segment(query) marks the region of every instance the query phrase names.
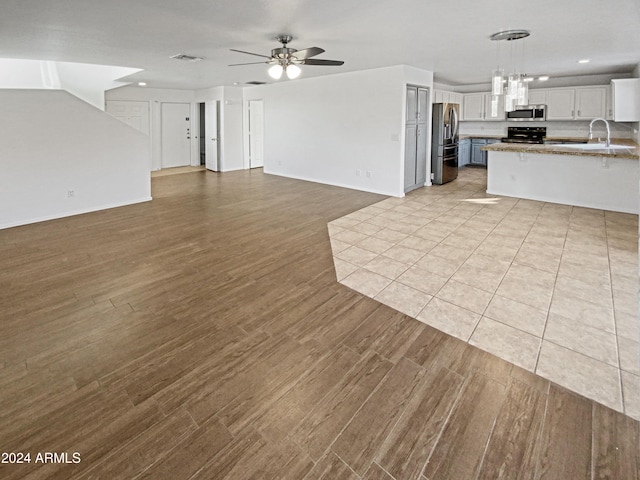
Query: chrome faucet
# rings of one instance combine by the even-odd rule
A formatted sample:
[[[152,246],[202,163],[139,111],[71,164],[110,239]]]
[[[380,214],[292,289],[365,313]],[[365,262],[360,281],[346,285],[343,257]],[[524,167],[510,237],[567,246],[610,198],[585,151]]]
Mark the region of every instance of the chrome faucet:
[[[606,119],[600,118],[595,118],[590,122],[589,131],[589,139],[593,139],[593,134],[592,129],[594,122],[599,121],[601,121],[605,123],[607,131],[607,134],[606,147],[610,147],[610,128],[608,123]]]

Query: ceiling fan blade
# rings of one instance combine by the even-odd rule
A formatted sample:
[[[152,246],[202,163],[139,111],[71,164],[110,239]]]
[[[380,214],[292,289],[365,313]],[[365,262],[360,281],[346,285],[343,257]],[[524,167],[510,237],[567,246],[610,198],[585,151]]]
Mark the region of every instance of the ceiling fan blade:
[[[300,50],[299,50],[292,54],[293,57],[302,60],[318,55],[325,52],[325,50],[321,48],[317,47],[312,47]]]
[[[319,59],[307,59],[301,62],[303,63],[301,64],[310,65],[332,66],[340,66],[344,64],[344,61],[329,60]]]
[[[251,52],[243,51],[235,49],[230,49],[230,51],[252,55],[266,58],[271,59],[271,57],[260,54],[253,53]]]
[[[251,62],[247,63],[231,64],[227,65],[230,66],[238,66],[245,65],[262,64],[266,64],[270,62],[262,61],[260,62]]]

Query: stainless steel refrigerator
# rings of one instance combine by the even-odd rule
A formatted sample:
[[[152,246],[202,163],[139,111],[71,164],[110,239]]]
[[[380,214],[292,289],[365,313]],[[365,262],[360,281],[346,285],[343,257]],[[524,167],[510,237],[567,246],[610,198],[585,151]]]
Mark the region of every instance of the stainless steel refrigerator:
[[[432,183],[437,184],[443,184],[451,181],[458,177],[458,137],[459,115],[459,105],[451,103],[435,103],[432,107],[432,124],[431,161]]]

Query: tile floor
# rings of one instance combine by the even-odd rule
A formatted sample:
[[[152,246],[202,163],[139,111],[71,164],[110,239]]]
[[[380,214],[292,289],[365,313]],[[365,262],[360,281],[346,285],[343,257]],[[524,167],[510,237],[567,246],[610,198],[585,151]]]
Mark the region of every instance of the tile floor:
[[[402,198],[390,198],[333,221],[328,225],[338,282],[445,332],[636,419],[640,419],[640,376],[638,312],[638,216],[486,194],[486,169],[464,168],[457,180],[446,185],[419,189]]]

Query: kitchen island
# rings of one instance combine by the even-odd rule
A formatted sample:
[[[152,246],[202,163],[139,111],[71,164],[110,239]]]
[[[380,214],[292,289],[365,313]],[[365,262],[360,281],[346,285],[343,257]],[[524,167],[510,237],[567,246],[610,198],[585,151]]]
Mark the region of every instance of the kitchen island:
[[[637,143],[627,139],[614,139],[611,144],[623,147],[609,148],[592,145],[588,147],[557,144],[527,144],[497,143],[483,147],[488,153],[487,178],[487,193],[591,208],[637,214],[639,210],[640,188],[640,149]]]

